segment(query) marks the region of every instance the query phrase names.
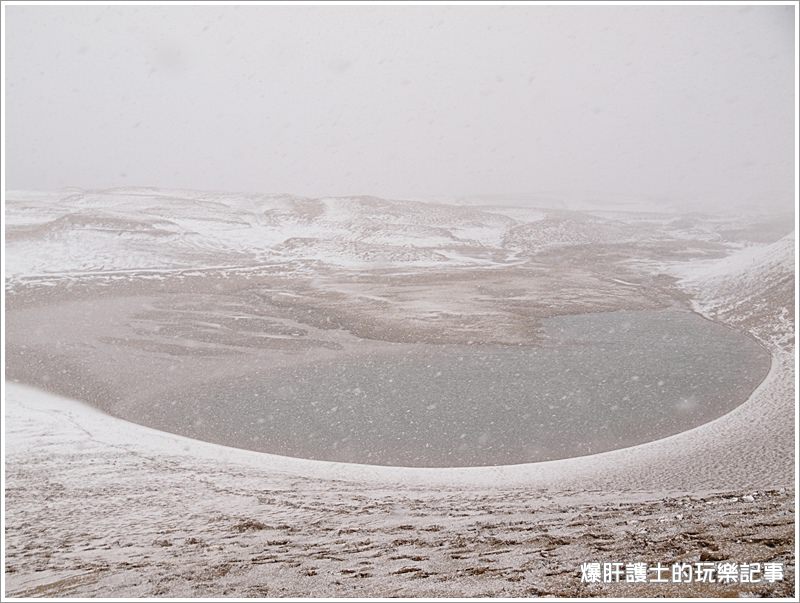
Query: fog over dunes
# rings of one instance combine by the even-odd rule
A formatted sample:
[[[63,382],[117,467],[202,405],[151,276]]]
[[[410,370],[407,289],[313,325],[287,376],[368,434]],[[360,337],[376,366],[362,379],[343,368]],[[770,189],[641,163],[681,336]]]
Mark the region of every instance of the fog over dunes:
[[[793,89],[793,10],[791,6],[306,6],[170,6],[8,6],[7,11],[7,188],[45,189],[133,185],[235,191],[287,192],[308,196],[372,194],[390,198],[454,198],[495,195],[577,202],[648,201],[694,209],[751,205],[792,210],[794,122]]]

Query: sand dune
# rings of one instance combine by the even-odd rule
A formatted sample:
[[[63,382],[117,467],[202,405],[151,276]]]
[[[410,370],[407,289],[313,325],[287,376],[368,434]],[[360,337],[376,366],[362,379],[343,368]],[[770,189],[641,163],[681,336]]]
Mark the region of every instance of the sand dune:
[[[260,256],[241,251],[254,245],[254,238],[235,246],[229,227],[206,216],[213,232],[195,236],[176,214],[162,217],[180,226],[181,235],[165,246],[169,262],[134,238],[100,232],[97,223],[73,220],[68,231],[34,227],[61,219],[28,197],[10,209],[8,260],[9,342],[17,354],[24,331],[13,325],[25,312],[102,298],[112,304],[135,285],[154,298],[189,286],[209,290],[221,282],[256,282],[273,308],[313,308],[314,320],[283,313],[272,327],[300,340],[352,345],[402,330],[404,339],[426,340],[472,313],[495,312],[491,327],[478,323],[458,334],[466,340],[490,328],[493,340],[511,342],[511,334],[497,317],[514,316],[531,322],[559,313],[688,304],[706,316],[755,337],[772,355],[771,371],[745,403],[714,421],[654,442],[595,455],[541,463],[450,469],[399,468],[305,460],[221,447],[127,423],[80,402],[15,383],[6,383],[6,589],[15,596],[354,596],[535,596],[543,594],[629,596],[791,595],[794,577],[794,235],[732,254],[743,242],[722,236],[732,222],[711,218],[681,225],[680,235],[663,236],[664,224],[676,218],[650,217],[653,234],[618,243],[617,236],[635,217],[616,218],[608,240],[583,240],[585,218],[563,221],[564,233],[577,222],[576,238],[559,234],[559,245],[503,246],[509,231],[534,237],[541,227],[519,228],[519,217],[422,203],[404,218],[401,204],[363,198],[342,203],[278,199],[285,209],[265,215],[264,199],[143,191],[121,191],[61,199],[66,208],[131,203],[134,197],[155,208],[165,194],[201,213],[242,208],[243,223],[280,224],[295,221],[327,230],[323,239],[344,250],[331,225],[314,223],[322,216],[374,242],[376,229],[401,233],[438,215],[436,231],[418,231],[434,239],[411,249],[453,252],[452,240],[465,247],[438,272],[395,253],[391,235],[386,236],[390,264],[374,270],[350,262],[344,270],[340,255],[311,242],[277,272]],[[786,581],[753,585],[580,585],[578,568],[583,560],[785,561]],[[357,323],[390,303],[393,317],[359,332]],[[471,289],[470,277],[489,266],[494,280],[483,290]],[[537,296],[530,287],[561,274],[563,286]],[[208,255],[235,261],[227,268],[206,272]],[[241,340],[214,343],[241,361]],[[176,338],[175,347],[154,353],[173,359],[189,340]],[[70,252],[87,239],[99,245],[85,256]],[[103,226],[131,232],[131,224],[121,217]],[[456,232],[470,228],[481,230],[466,243]],[[320,315],[341,317],[333,329],[318,320]],[[201,310],[174,305],[170,312]],[[428,312],[445,306],[442,316]]]

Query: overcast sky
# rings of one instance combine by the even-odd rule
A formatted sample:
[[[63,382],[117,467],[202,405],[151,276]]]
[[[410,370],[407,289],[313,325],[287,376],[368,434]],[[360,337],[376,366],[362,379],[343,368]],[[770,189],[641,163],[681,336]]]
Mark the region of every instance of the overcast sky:
[[[791,209],[793,201],[794,103],[794,7],[627,6],[623,7],[198,7],[6,6],[6,189],[149,185],[153,186],[239,191],[288,192],[306,195],[372,194],[391,197],[456,197],[460,195],[568,191],[670,198],[679,202],[736,206],[756,202]]]

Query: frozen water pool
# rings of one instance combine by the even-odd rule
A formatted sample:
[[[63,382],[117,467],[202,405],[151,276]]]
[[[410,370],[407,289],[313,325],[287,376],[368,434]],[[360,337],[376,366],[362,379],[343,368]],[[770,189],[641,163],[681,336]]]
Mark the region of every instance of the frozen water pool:
[[[769,370],[770,355],[751,338],[684,310],[610,312],[552,318],[543,321],[543,343],[537,347],[397,345],[395,351],[358,355],[279,368],[261,367],[246,378],[224,379],[176,395],[138,419],[154,427],[228,445],[295,457],[371,464],[432,467],[512,464],[578,456],[630,446],[681,432],[721,416],[745,401]]]

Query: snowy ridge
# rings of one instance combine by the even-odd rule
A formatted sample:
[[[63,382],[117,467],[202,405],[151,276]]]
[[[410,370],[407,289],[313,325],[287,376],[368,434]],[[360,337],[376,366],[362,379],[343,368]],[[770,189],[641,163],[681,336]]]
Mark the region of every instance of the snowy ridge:
[[[299,267],[308,262],[344,269],[508,266],[551,250],[592,245],[674,245],[683,241],[691,256],[698,244],[720,245],[725,232],[740,228],[741,220],[649,212],[597,211],[589,212],[523,207],[505,204],[478,207],[415,201],[399,201],[366,196],[307,198],[284,194],[230,193],[140,188],[98,190],[70,189],[58,192],[9,191],[6,196],[6,271],[12,288],[19,279],[45,279],[62,274],[186,270],[220,266],[242,268],[291,263]]]
[[[96,271],[204,268],[209,265],[253,266],[267,262],[320,261],[333,266],[358,267],[378,259],[386,266],[443,264],[463,265],[502,262],[507,253],[500,247],[506,232],[519,221],[511,217],[467,207],[363,197],[309,199],[287,195],[236,194],[161,190],[136,188],[54,193],[12,192],[7,193],[7,273],[12,280],[21,276]]]
[[[747,331],[775,350],[793,351],[795,326],[794,322],[795,268],[795,234],[792,233],[769,245],[747,247],[719,260],[690,262],[673,266],[672,271],[681,277],[681,284],[694,294],[694,304],[697,311],[713,319],[722,321]]]

